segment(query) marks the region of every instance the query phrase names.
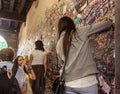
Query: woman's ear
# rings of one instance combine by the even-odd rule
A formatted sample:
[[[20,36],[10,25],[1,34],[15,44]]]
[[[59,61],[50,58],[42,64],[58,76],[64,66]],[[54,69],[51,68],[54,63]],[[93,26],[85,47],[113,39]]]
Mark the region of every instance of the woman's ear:
[[[12,75],[12,71],[10,70],[8,70],[7,73],[8,78],[11,79]]]

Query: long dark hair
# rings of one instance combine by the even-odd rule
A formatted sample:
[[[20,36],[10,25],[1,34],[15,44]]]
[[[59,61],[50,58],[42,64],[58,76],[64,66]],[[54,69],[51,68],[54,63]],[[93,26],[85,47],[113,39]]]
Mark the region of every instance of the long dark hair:
[[[77,34],[75,25],[73,21],[70,17],[64,16],[61,18],[60,19],[58,23],[58,29],[59,39],[62,32],[65,32],[65,35],[63,41],[63,51],[65,56],[66,56],[67,50],[68,47],[71,42],[73,35],[75,36]]]
[[[14,60],[14,68],[13,66],[14,71],[19,67],[18,60],[20,57],[24,58],[22,57],[24,56],[17,56]],[[25,66],[23,68],[24,72],[28,74],[28,72]]]
[[[44,46],[42,41],[41,40],[37,40],[35,43],[36,48],[34,49],[39,50],[45,51],[44,50]]]
[[[13,78],[15,76],[19,66],[18,63],[18,58],[22,56],[18,56],[14,59],[13,64],[14,64],[12,68],[12,70],[13,76],[12,74]]]
[[[14,64],[17,64],[18,66],[18,61],[19,57],[23,57],[21,56],[17,56],[14,60]]]

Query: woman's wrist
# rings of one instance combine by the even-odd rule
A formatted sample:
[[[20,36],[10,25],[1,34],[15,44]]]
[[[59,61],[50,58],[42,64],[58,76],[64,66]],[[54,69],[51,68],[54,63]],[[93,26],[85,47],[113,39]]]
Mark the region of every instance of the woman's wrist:
[[[33,70],[32,66],[30,69],[29,67],[29,70]]]
[[[28,72],[30,72],[34,69],[31,67],[30,67],[28,68]]]

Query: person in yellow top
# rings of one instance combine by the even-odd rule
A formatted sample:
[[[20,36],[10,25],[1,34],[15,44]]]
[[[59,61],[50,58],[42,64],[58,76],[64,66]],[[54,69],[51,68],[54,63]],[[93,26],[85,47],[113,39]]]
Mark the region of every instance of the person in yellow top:
[[[14,63],[17,63],[18,65],[19,66],[24,70],[26,74],[27,84],[27,88],[23,88],[26,89],[27,89],[25,93],[22,94],[33,94],[30,83],[30,80],[35,80],[36,78],[36,76],[33,69],[32,68],[32,67],[29,62],[28,60],[24,59],[24,57],[22,56],[17,56],[14,61]]]

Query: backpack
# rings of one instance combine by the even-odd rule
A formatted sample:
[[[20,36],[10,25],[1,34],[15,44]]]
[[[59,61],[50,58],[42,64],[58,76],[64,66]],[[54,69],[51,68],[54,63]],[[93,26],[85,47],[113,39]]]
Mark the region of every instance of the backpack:
[[[12,73],[16,73],[12,75],[11,79],[8,78],[7,74],[7,70],[6,66],[4,66],[1,68],[0,69],[0,94],[22,94],[21,91],[21,90],[18,83],[17,79],[15,77],[17,70],[18,67],[17,67],[14,65],[13,64]]]
[[[10,89],[11,84],[11,80],[9,79],[7,75],[7,71],[6,71],[2,68],[0,68],[0,94],[12,94],[11,90]]]

